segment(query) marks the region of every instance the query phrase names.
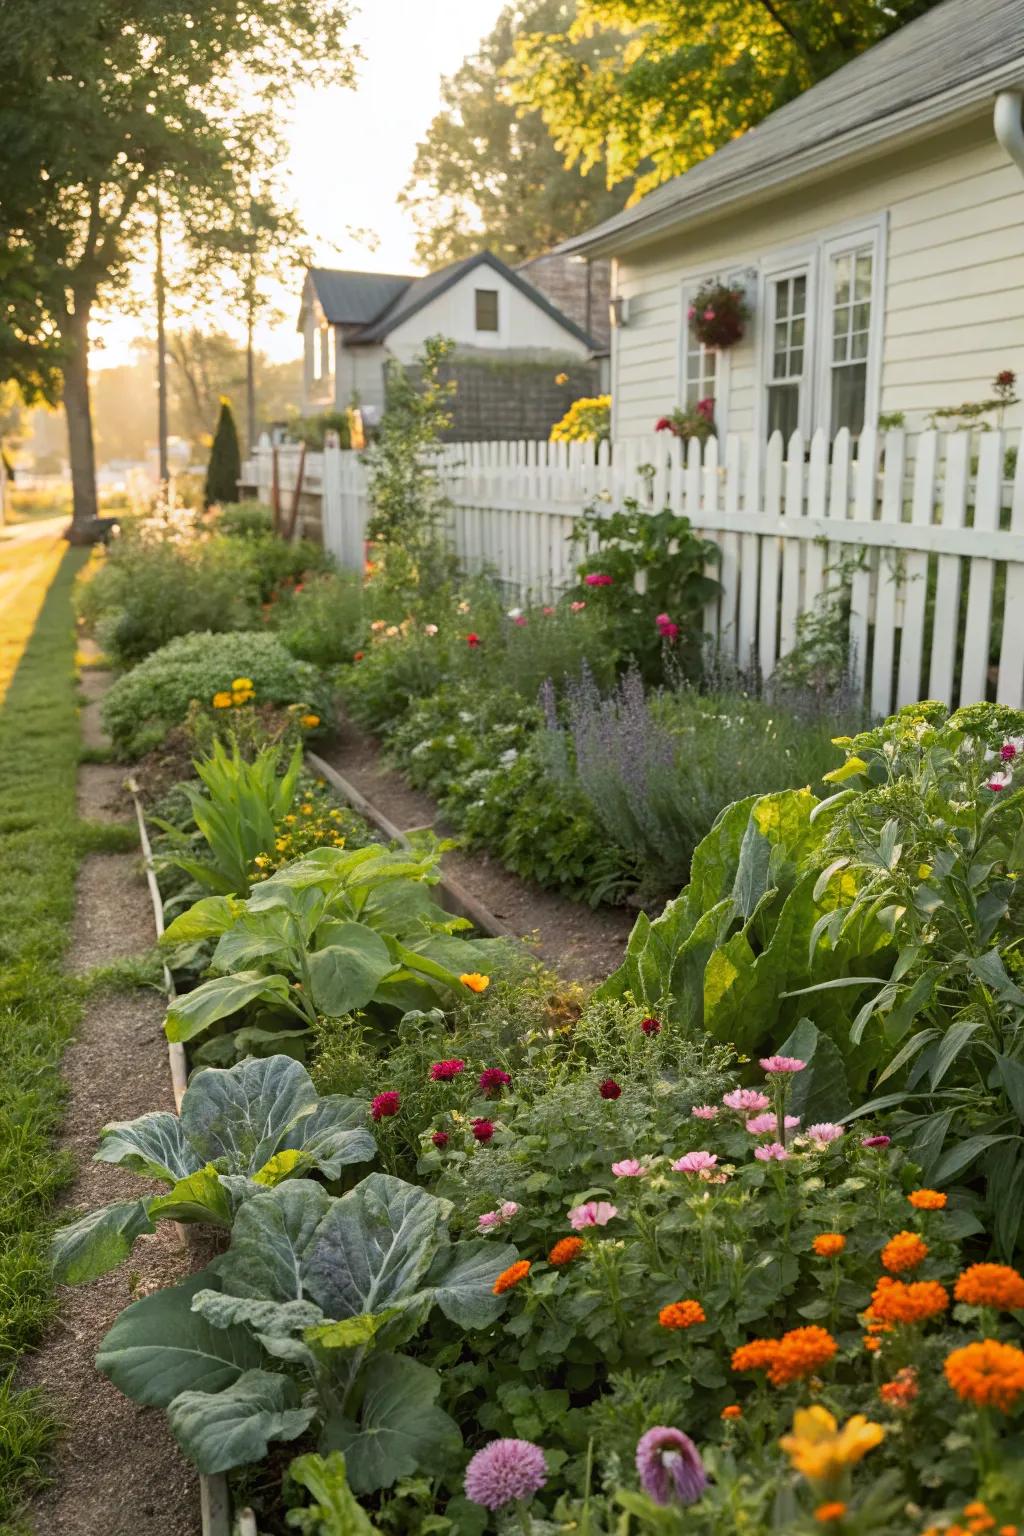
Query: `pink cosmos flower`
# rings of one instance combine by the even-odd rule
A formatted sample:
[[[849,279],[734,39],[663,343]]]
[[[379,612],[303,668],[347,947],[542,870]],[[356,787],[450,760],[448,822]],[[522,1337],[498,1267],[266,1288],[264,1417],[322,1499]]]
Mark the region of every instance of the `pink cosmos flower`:
[[[698,1150],[686,1154],[671,1164],[673,1170],[689,1174],[700,1174],[713,1171],[718,1160],[716,1155],[703,1150]]]
[[[433,1063],[430,1068],[430,1078],[435,1081],[451,1081],[463,1072],[465,1068],[465,1060],[454,1058]]]
[[[774,1055],[760,1060],[761,1067],[767,1074],[791,1074],[799,1072],[805,1069],[807,1063],[797,1058]]]
[[[603,587],[613,585],[613,578],[606,573],[593,572],[587,574],[584,578],[585,584],[591,587]]]
[[[568,1220],[571,1227],[578,1231],[591,1227],[604,1226],[618,1214],[617,1207],[606,1201],[589,1201],[569,1211]]]
[[[691,1107],[691,1116],[703,1120],[714,1120],[719,1112],[717,1106],[703,1105],[699,1105]]]
[[[655,1426],[641,1437],[636,1447],[636,1465],[641,1487],[655,1504],[665,1506],[672,1504],[688,1506],[698,1502],[708,1485],[708,1479],[697,1447],[689,1437],[677,1429],[666,1426]]]
[[[625,1159],[611,1164],[611,1171],[617,1177],[622,1178],[641,1177],[646,1176],[649,1170],[637,1159]]]
[[[777,1115],[773,1112],[766,1112],[746,1121],[746,1130],[753,1135],[761,1135],[776,1131],[777,1127]],[[788,1130],[797,1128],[800,1123],[800,1116],[784,1116],[784,1128]]]
[[[841,1138],[844,1133],[844,1128],[837,1124],[829,1122],[811,1124],[806,1131],[806,1135],[816,1147],[821,1148]]]
[[[473,1456],[467,1467],[464,1480],[465,1495],[470,1501],[493,1512],[514,1502],[526,1500],[546,1485],[547,1471],[543,1450],[533,1443],[522,1439],[505,1438],[493,1441]]]
[[[745,1113],[761,1111],[770,1107],[771,1099],[761,1091],[750,1089],[737,1089],[723,1095],[723,1102],[728,1108]]]
[[[399,1112],[400,1104],[400,1094],[396,1091],[386,1091],[377,1095],[372,1099],[370,1108],[373,1120],[378,1121],[386,1117],[394,1116]]]
[[[879,1149],[885,1148],[891,1144],[891,1138],[887,1135],[876,1135],[862,1139],[861,1145],[866,1148]]]
[[[755,1158],[764,1162],[788,1160],[790,1155],[786,1148],[778,1142],[774,1142],[755,1148],[754,1153]]]

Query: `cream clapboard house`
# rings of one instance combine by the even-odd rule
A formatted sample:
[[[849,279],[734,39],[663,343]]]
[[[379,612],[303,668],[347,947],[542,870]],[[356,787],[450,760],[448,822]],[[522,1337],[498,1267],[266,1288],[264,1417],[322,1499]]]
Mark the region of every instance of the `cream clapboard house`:
[[[712,395],[718,433],[858,429],[883,414],[903,412],[909,429],[921,428],[931,410],[989,397],[995,373],[1012,368],[1024,386],[1024,0],[946,0],[692,169],[560,249],[576,256],[613,259],[611,379],[615,438],[650,434],[657,417]],[[717,354],[695,342],[685,317],[692,294],[708,278],[744,286],[753,315],[736,347]],[[1024,424],[1024,407],[1008,413],[1007,424]]]

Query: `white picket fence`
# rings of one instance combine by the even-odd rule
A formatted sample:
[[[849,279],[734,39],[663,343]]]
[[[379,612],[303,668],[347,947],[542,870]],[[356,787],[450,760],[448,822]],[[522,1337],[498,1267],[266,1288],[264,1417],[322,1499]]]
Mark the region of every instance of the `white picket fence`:
[[[769,674],[795,643],[798,621],[835,583],[838,563],[852,569],[850,632],[855,671],[876,716],[925,696],[953,704],[986,699],[1024,708],[1024,451],[1018,454],[1014,481],[1003,478],[1006,449],[1020,445],[1000,432],[907,435],[866,430],[854,446],[845,430],[831,442],[820,432],[807,443],[798,432],[786,446],[778,433],[764,446],[748,436],[684,445],[668,434],[601,446],[523,442],[447,445],[439,467],[450,505],[450,540],[466,572],[490,571],[520,596],[551,597],[571,584],[577,552],[569,542],[574,520],[585,506],[615,511],[630,497],[651,511],[668,505],[719,546],[721,595],[705,609],[704,626],[724,655]],[[323,542],[346,567],[362,568],[368,507],[366,467],[358,454],[330,449],[306,459],[306,489],[321,495]],[[269,445],[264,445],[242,475],[265,497],[269,494]],[[292,489],[297,450],[278,450],[281,495]]]

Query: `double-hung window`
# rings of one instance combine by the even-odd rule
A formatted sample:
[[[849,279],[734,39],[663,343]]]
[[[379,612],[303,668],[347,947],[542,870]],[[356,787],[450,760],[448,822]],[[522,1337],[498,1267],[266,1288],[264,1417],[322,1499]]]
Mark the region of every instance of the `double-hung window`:
[[[698,285],[690,285],[683,296],[684,333],[683,348],[683,378],[682,401],[683,407],[692,411],[700,401],[710,398],[715,399],[718,391],[720,354],[713,349],[706,346],[694,335],[688,319],[690,304]]]
[[[844,426],[855,436],[863,430],[867,409],[874,294],[875,251],[872,242],[860,245],[826,254],[827,266],[825,293],[828,356],[825,360],[824,394],[828,405],[830,435],[834,436]]]
[[[768,355],[767,398],[767,435],[780,431],[786,441],[798,429],[806,426],[807,404],[807,384],[810,361],[808,329],[809,268],[800,267],[769,277],[767,287],[766,342]]]

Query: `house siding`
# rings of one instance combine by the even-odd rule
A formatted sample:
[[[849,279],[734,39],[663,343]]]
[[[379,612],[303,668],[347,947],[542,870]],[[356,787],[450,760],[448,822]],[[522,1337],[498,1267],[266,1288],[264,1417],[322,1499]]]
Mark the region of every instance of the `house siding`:
[[[588,348],[528,297],[491,268],[482,267],[470,272],[391,332],[387,339],[388,351],[404,363],[413,363],[426,339],[440,334],[453,340],[458,345],[490,349],[545,349],[572,356],[589,356]],[[499,295],[499,328],[497,332],[478,332],[475,327],[474,293],[477,288],[497,291]]]
[[[734,211],[617,259],[614,290],[629,301],[629,322],[614,334],[612,362],[615,435],[627,437],[650,433],[655,419],[679,403],[683,329],[682,286],[688,275],[734,275],[805,241],[881,215],[885,218],[880,411],[904,411],[909,428],[920,428],[928,411],[988,396],[995,372],[1008,367],[1024,377],[1024,179],[995,141],[988,111],[958,129],[909,146],[889,145],[885,154],[753,207]],[[758,280],[753,320],[744,339],[728,355],[727,399],[720,401],[727,431],[748,432],[760,426],[760,337],[763,290]],[[1006,418],[1013,426],[1024,422],[1019,405]]]

